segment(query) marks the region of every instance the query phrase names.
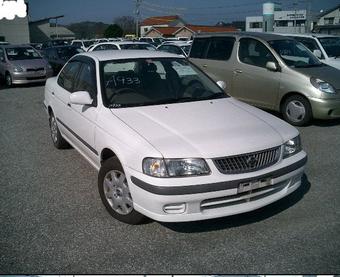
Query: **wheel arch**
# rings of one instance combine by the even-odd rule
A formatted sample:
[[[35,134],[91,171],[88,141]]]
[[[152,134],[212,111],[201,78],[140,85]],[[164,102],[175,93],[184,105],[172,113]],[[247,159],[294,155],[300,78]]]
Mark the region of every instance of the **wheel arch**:
[[[102,164],[107,160],[111,158],[117,158],[120,163],[121,163],[121,162],[118,157],[117,154],[111,149],[106,147],[103,149],[102,150],[100,154],[100,163]]]
[[[282,112],[284,102],[290,97],[294,95],[298,95],[303,97],[307,99],[306,100],[310,103],[310,102],[307,96],[300,92],[292,91],[290,92],[289,92],[283,95],[280,100],[279,105],[279,111]]]

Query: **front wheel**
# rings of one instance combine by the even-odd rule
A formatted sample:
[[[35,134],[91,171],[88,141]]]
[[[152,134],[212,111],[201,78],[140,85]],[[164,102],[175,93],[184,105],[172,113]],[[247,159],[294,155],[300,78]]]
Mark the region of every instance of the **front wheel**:
[[[285,120],[291,124],[297,126],[303,126],[310,122],[312,119],[312,110],[311,106],[309,102],[304,96],[298,95],[292,95],[285,100],[282,107],[282,113]]]
[[[11,87],[12,85],[12,78],[10,74],[11,73],[6,73],[5,78],[5,83],[7,87]]]
[[[134,210],[133,203],[130,191],[128,185],[125,173],[120,163],[117,158],[110,158],[104,162],[99,172],[98,181],[98,187],[100,196],[103,203],[106,208],[111,215],[115,218],[122,222],[135,225],[142,223],[146,217]]]

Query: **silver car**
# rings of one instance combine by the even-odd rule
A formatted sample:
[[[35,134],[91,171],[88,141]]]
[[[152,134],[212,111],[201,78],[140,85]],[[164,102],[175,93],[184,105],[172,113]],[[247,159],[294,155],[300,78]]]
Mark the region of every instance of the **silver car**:
[[[14,84],[24,84],[38,82],[44,82],[48,78],[52,76],[53,72],[52,68],[49,64],[33,47],[25,45],[5,45],[0,47],[0,76],[4,79],[7,86],[10,86]]]

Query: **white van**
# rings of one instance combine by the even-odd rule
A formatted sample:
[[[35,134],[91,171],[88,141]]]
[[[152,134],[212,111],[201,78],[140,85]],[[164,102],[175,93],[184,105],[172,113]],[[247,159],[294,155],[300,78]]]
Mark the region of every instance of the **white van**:
[[[323,34],[284,34],[287,36],[295,39],[303,44],[322,62],[330,66],[340,69],[340,36],[329,35]]]

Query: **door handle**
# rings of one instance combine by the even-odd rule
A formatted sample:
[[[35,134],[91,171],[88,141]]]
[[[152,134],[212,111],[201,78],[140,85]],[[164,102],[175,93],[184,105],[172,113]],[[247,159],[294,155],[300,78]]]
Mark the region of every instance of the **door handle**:
[[[50,93],[53,95],[55,95],[53,91]]]
[[[207,66],[207,64],[204,64],[203,67],[206,68]]]
[[[238,73],[236,74],[241,73],[242,73],[242,70],[238,69],[237,69],[233,71],[235,72],[233,73]]]
[[[71,107],[71,104],[69,103],[66,104],[68,105],[66,106]]]

